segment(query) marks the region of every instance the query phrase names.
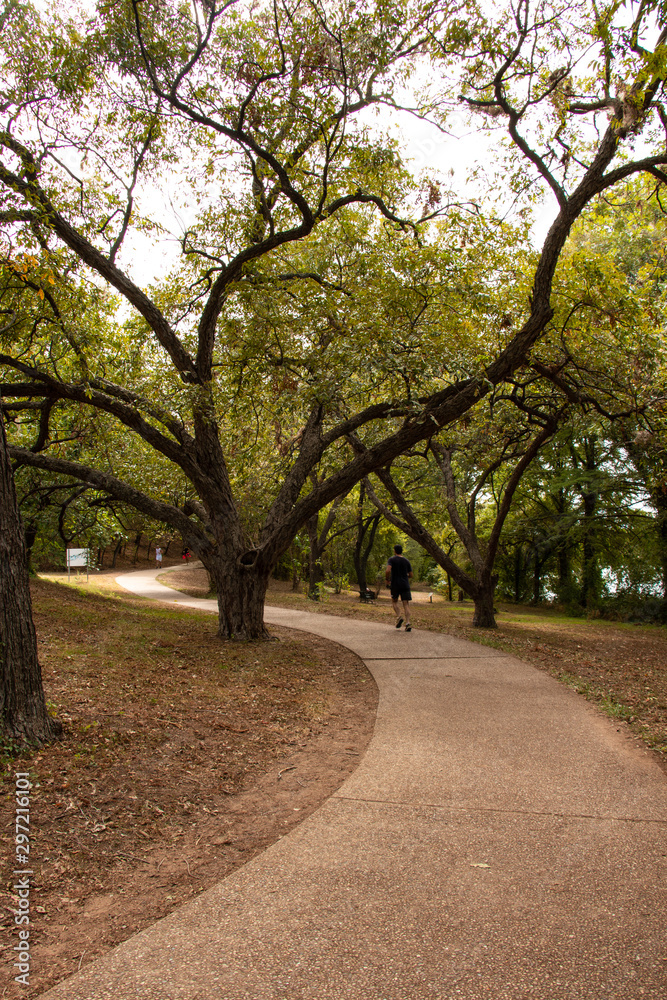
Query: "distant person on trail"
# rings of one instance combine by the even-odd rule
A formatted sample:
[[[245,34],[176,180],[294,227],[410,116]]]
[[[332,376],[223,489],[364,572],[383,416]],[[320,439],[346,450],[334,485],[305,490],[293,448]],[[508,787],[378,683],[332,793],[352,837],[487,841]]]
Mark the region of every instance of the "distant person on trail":
[[[156,546],[155,554],[156,566],[157,570],[161,567],[163,554],[160,546]]]
[[[182,557],[183,561],[188,562],[190,558],[190,552],[189,547],[185,546],[182,551]]]
[[[411,632],[410,613],[410,603],[411,599],[410,580],[413,574],[410,562],[402,554],[402,546],[398,543],[394,548],[394,554],[388,561],[385,573],[386,582],[390,589],[393,609],[397,617],[396,628],[400,628],[405,620],[405,632]],[[403,612],[402,617],[399,608],[399,597],[402,602]]]

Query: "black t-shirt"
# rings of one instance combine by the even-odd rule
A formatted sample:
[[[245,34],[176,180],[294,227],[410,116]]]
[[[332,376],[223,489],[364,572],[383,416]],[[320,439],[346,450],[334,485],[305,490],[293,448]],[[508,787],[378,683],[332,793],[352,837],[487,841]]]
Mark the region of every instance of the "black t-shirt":
[[[410,589],[408,573],[412,572],[411,564],[406,558],[401,555],[396,554],[389,558],[388,564],[391,568],[391,590]]]

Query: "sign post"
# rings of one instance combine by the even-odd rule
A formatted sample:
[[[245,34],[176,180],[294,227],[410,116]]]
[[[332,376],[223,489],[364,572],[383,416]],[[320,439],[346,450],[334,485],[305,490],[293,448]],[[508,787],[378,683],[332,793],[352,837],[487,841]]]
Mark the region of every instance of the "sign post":
[[[87,574],[87,583],[89,580],[89,570],[88,549],[84,548],[67,548],[67,558],[68,582],[70,579],[70,567],[77,567],[86,566]]]

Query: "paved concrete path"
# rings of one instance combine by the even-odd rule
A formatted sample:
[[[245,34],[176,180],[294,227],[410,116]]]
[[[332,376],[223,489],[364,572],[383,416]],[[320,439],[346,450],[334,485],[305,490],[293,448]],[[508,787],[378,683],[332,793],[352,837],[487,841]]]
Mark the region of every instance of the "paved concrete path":
[[[655,761],[579,697],[531,666],[488,648],[429,632],[398,633],[392,626],[267,607],[266,621],[308,631],[341,643],[363,657],[379,686],[380,700],[375,735],[358,769],[315,814],[247,865],[45,995],[51,1000],[484,1000],[664,1000],[667,996],[666,882],[667,860],[667,779]],[[212,603],[185,597],[156,584],[154,571],[120,578],[124,587],[157,599],[210,609]]]

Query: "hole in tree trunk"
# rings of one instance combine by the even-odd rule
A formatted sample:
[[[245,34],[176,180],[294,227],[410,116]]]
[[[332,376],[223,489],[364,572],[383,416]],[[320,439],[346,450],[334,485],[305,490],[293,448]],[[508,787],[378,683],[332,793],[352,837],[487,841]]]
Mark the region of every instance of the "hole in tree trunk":
[[[240,566],[251,567],[255,565],[259,554],[259,549],[252,549],[244,553],[240,556],[238,561]]]

